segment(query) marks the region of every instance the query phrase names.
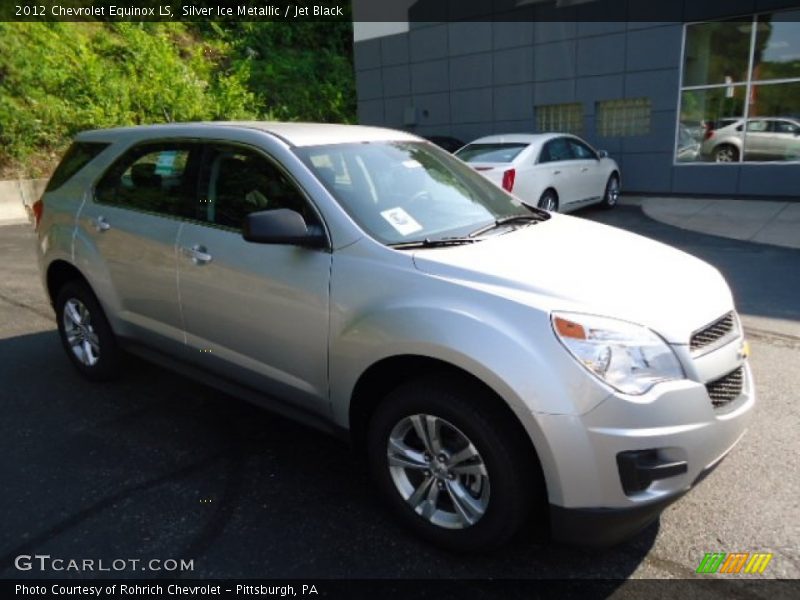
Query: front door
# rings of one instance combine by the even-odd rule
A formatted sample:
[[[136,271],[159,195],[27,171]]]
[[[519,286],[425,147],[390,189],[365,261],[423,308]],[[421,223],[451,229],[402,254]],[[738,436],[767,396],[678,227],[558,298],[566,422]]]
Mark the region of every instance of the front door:
[[[285,170],[270,158],[253,148],[221,144],[207,145],[201,177],[200,192],[195,219],[182,225],[178,241],[178,282],[189,352],[201,366],[259,391],[269,393],[318,413],[327,413],[327,361],[331,256],[330,251],[289,245],[271,245],[246,242],[242,236],[242,222],[249,212],[286,208],[300,212],[309,224],[321,226],[321,220],[304,194]]]
[[[574,157],[574,164],[576,167],[576,187],[581,201],[595,200],[604,194],[606,183],[605,174],[601,168],[597,155],[591,148],[578,139],[573,138],[569,138],[569,143]]]

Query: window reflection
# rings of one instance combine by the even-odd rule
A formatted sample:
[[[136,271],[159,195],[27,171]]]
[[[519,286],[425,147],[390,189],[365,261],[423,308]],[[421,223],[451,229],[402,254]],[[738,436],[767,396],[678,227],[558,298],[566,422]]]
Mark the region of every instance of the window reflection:
[[[800,11],[793,11],[776,16],[770,15],[763,15],[759,17],[757,28],[757,35],[754,56],[753,80],[767,80],[800,78]]]
[[[679,127],[677,154],[676,158],[680,162],[690,162],[702,160],[709,160],[717,162],[735,162],[739,160],[741,144],[736,148],[720,147],[716,139],[718,130],[740,122],[744,114],[744,99],[747,87],[741,86],[683,91],[681,105],[681,117]]]
[[[749,119],[745,134],[744,147],[744,161],[800,161],[800,80],[799,82],[753,85],[751,92],[750,115],[757,118]]]
[[[800,10],[758,16],[749,22],[735,21],[696,24],[687,26],[681,102],[675,154],[676,163],[715,162],[719,163],[800,161]]]
[[[683,85],[687,87],[712,84],[728,84],[746,81],[748,68],[751,39],[752,22],[728,21],[724,22],[704,23],[687,26]]]

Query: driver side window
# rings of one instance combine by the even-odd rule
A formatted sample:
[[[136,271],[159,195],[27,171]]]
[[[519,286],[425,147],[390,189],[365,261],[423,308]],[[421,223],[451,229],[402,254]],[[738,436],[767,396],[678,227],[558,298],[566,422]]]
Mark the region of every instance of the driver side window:
[[[202,180],[203,190],[198,208],[198,219],[222,227],[240,230],[247,215],[253,212],[286,208],[301,214],[309,225],[314,222],[313,214],[305,198],[292,180],[270,160],[255,151],[232,146],[214,145],[209,147],[204,163]]]

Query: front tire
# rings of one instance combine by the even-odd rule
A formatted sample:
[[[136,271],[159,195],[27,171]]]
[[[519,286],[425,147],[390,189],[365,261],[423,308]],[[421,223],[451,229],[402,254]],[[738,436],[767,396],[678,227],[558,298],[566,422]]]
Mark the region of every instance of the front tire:
[[[504,544],[525,525],[534,505],[538,469],[530,466],[530,456],[506,413],[496,406],[497,399],[469,382],[432,377],[408,382],[391,392],[378,407],[370,423],[367,446],[370,470],[384,498],[398,517],[421,537],[450,550],[470,552],[487,550]]]
[[[66,353],[74,366],[82,375],[91,380],[100,381],[112,379],[118,375],[121,352],[105,315],[96,297],[87,284],[80,281],[70,281],[62,286],[56,297],[55,308],[59,334]]]
[[[620,192],[620,184],[618,174],[613,174],[609,177],[601,205],[604,209],[611,209],[617,206]]]

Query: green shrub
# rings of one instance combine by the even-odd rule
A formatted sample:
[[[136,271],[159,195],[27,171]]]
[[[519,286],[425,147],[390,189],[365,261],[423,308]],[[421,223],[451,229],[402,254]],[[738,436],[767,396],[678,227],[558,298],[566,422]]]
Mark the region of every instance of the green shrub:
[[[203,24],[163,23],[0,23],[0,176],[44,176],[75,133],[88,129],[176,121],[262,119],[353,121],[355,110],[350,23],[215,23]]]

